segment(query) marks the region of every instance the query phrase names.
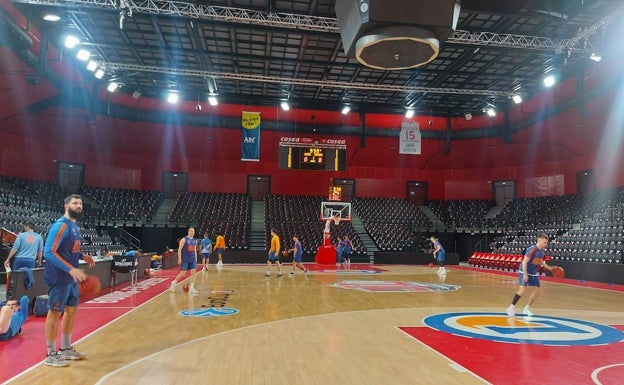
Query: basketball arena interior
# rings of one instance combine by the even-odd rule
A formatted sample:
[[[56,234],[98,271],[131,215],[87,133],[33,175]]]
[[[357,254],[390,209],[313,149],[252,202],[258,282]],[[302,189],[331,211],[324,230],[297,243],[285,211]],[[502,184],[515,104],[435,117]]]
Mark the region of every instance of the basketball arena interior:
[[[5,261],[26,221],[45,239],[50,226],[63,214],[63,200],[70,194],[82,195],[81,252],[98,257],[90,273],[101,278],[100,296],[81,299],[74,333],[80,349],[89,350],[89,358],[65,368],[45,367],[44,317],[30,316],[17,337],[0,343],[0,383],[51,383],[378,384],[383,381],[399,384],[617,384],[624,377],[622,292],[624,288],[624,53],[624,4],[606,0],[521,0],[507,3],[482,0],[229,0],[207,1],[113,0],[2,0],[0,7],[0,261]],[[541,293],[535,304],[539,317],[507,317],[504,312],[516,289],[523,255],[541,233],[549,236],[546,263],[564,268],[565,278],[540,269]],[[198,295],[168,289],[178,271],[178,244],[192,226],[197,238],[225,236],[224,265],[195,273]],[[273,229],[288,250],[295,235],[301,242],[306,273],[292,266],[293,276],[263,278]],[[29,286],[26,271],[5,272],[2,264],[0,300],[27,295],[32,304],[48,290],[41,267],[34,268]],[[446,274],[432,269],[432,235],[446,248]],[[353,244],[349,264],[336,263],[335,246],[347,236]],[[127,250],[140,250],[129,269],[118,269]],[[552,368],[534,374],[543,361],[571,368],[566,374]],[[291,272],[292,256],[283,256],[281,270]]]

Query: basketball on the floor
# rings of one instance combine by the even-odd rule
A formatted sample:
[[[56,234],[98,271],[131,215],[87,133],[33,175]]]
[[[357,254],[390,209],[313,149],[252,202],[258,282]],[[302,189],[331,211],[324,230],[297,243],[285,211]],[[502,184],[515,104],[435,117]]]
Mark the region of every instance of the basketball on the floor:
[[[86,279],[78,284],[79,295],[85,297],[92,297],[97,295],[100,291],[101,287],[101,283],[98,277],[93,275],[87,275]]]
[[[285,257],[289,255],[288,251],[286,250],[285,249],[282,253],[283,254],[281,255]]]
[[[428,265],[428,267],[432,268],[433,266],[434,268],[434,263],[432,262],[431,261]]]
[[[149,277],[151,273],[151,269],[150,268],[146,268],[144,271],[144,273],[145,277]]]
[[[562,267],[558,266],[553,266],[551,272],[554,278],[563,278],[565,275],[565,271]]]
[[[183,288],[182,286],[184,292],[187,293],[189,292],[190,288],[190,284],[185,284],[184,286],[183,284]]]

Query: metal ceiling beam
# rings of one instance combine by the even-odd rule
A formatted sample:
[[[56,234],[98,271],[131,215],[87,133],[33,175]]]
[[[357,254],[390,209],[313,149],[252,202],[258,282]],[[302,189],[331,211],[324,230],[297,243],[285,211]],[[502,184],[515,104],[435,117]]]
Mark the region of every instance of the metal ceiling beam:
[[[504,91],[469,89],[439,88],[410,86],[341,82],[321,80],[298,79],[282,77],[219,72],[169,68],[119,63],[102,63],[101,66],[107,70],[118,70],[163,73],[182,76],[203,77],[201,78],[210,77],[218,79],[227,79],[256,82],[286,84],[306,86],[339,88],[342,89],[357,89],[361,90],[395,92],[413,93],[414,92],[444,94],[490,96],[510,97],[518,93]]]
[[[185,17],[195,19],[212,20],[224,22],[245,24],[333,33],[339,33],[340,31],[336,18],[283,13],[264,12],[238,8],[194,4],[180,1],[126,0],[118,4],[118,0],[10,0],[15,3],[83,9],[89,7],[115,11],[126,10],[131,14],[135,12],[149,14]],[[472,32],[460,30],[454,31],[446,42],[485,46],[525,49],[547,50],[559,53],[566,51],[574,52],[591,53],[593,48],[587,39],[601,28],[609,24],[624,14],[624,6],[617,10],[595,24],[582,30],[574,37],[570,39],[557,40],[546,37],[494,33],[490,32]]]

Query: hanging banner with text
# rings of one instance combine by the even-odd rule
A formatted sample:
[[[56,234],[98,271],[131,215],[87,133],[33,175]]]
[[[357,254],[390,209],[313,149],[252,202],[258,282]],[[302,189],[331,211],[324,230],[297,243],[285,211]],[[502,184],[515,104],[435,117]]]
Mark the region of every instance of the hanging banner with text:
[[[419,130],[419,124],[416,122],[402,122],[402,125],[400,135],[399,154],[421,154],[421,134]]]
[[[259,112],[248,112],[242,111],[242,147],[241,160],[246,161],[259,161],[260,147],[260,132],[261,118]]]

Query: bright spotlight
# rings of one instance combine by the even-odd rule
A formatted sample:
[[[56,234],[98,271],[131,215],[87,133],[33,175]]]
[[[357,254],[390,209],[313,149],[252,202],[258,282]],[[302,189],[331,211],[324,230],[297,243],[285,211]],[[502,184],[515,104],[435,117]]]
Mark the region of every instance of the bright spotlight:
[[[174,104],[178,103],[179,99],[179,94],[177,93],[172,92],[168,94],[167,101],[170,103]]]
[[[218,101],[216,97],[217,96],[209,96],[208,99],[209,104],[212,106],[216,106],[218,105]]]
[[[289,104],[287,103],[289,102],[283,101],[280,104],[281,108],[285,111],[288,111],[290,108]]]
[[[415,113],[416,112],[412,109],[407,109],[409,110],[406,110],[405,114],[405,118],[409,118],[408,119],[413,117]]]
[[[112,82],[107,86],[107,90],[110,92],[114,92],[119,86],[120,85],[116,82]]]
[[[521,96],[516,94],[516,95],[513,96],[512,99],[515,104],[520,104],[522,102],[522,98]]]
[[[88,63],[86,69],[92,72],[93,72],[97,69],[97,65],[98,65],[96,61],[92,60],[91,59]]]
[[[48,14],[44,15],[43,19],[47,21],[55,22],[60,20],[61,19],[60,16],[59,16],[55,14]]]
[[[77,54],[76,56],[79,60],[83,61],[87,61],[90,57],[90,52],[84,49],[80,49]]]
[[[555,83],[556,81],[554,76],[550,75],[546,77],[545,77],[543,81],[544,81],[544,85],[547,87],[552,87]]]
[[[600,55],[596,53],[592,53],[590,56],[591,61],[600,62],[602,59],[601,55]]]
[[[98,79],[102,79],[105,73],[105,72],[102,68],[96,70],[94,76]]]
[[[488,108],[486,112],[488,116],[493,117],[497,116],[496,115],[496,111],[492,108]]]
[[[350,107],[348,106],[344,106],[341,111],[342,114],[345,115],[349,113],[350,111]]]
[[[77,37],[73,36],[67,36],[64,43],[65,47],[71,49],[73,48],[80,43],[80,41]]]

